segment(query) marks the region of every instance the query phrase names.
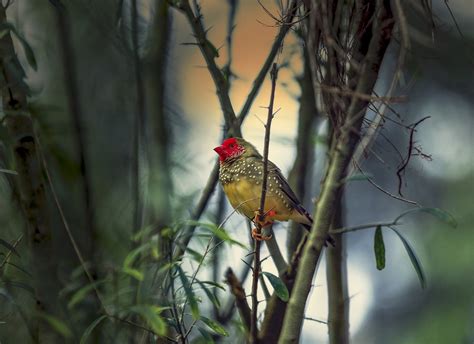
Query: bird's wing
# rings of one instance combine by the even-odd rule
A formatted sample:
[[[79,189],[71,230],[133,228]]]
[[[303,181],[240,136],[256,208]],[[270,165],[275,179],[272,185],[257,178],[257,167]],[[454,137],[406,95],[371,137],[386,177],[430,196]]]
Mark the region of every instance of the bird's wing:
[[[295,194],[277,166],[269,160],[268,165],[269,176],[275,176],[280,185],[280,189],[286,196],[290,205],[301,214],[307,218],[311,224],[313,221],[311,216],[302,205],[298,198]]]

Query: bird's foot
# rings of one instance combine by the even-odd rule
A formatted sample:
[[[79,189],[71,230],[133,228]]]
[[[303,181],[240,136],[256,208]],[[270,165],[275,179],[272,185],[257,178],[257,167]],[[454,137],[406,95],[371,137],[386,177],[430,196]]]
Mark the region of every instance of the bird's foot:
[[[257,228],[253,228],[252,231],[252,238],[253,238],[258,241],[266,241],[270,240],[273,236],[271,235],[267,236],[263,234],[259,233],[258,229]]]
[[[277,213],[273,210],[269,210],[269,211],[265,213],[261,216],[259,211],[255,211],[253,221],[259,228],[263,228],[272,225],[273,223],[272,216],[273,218],[276,214]]]
[[[267,236],[263,234],[261,234],[261,230],[265,227],[271,226],[273,223],[272,216],[273,218],[276,214],[275,210],[270,210],[261,216],[259,211],[255,211],[255,215],[253,221],[257,226],[257,228],[253,228],[252,231],[252,236],[255,240],[262,241],[267,241],[271,239],[272,235]]]

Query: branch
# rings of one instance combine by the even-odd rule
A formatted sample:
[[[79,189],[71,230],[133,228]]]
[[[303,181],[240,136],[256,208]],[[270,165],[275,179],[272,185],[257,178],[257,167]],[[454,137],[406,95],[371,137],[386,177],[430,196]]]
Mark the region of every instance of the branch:
[[[8,25],[6,7],[0,4],[0,26],[2,26],[2,34],[0,38],[0,99],[4,116],[1,125],[5,127],[12,139],[11,146],[16,171],[18,175],[15,179],[13,189],[20,191],[14,193],[19,199],[24,222],[21,223],[24,228],[29,250],[29,256],[30,270],[32,274],[31,283],[34,293],[34,307],[30,308],[27,325],[33,342],[37,342],[42,338],[50,338],[51,342],[59,341],[59,335],[49,326],[31,314],[36,310],[40,310],[53,316],[58,316],[61,312],[57,296],[59,292],[60,284],[57,273],[58,258],[54,249],[53,242],[54,232],[52,224],[44,182],[42,165],[39,156],[39,146],[34,134],[34,124],[28,108],[28,97],[29,89],[25,81],[25,72],[16,55],[11,35],[11,31],[16,29]],[[24,312],[19,312],[22,317]]]
[[[407,155],[401,165],[398,169],[396,173],[398,177],[399,183],[398,190],[398,194],[403,197],[401,190],[402,186],[402,173],[404,172],[408,165],[413,153],[414,138],[414,134],[418,125],[427,119],[428,119],[432,116],[427,116],[423,118],[414,123],[415,124],[410,125],[410,130],[409,143]]]
[[[400,225],[402,224],[397,221],[394,221],[390,222],[382,222],[365,224],[356,226],[348,227],[344,227],[335,229],[331,229],[329,233],[334,234],[339,234],[357,231],[365,229],[369,229],[372,228],[374,229],[379,226],[382,227],[387,227]]]
[[[344,123],[340,128],[339,135],[336,139],[334,147],[331,152],[329,164],[319,200],[316,205],[314,213],[315,217],[312,229],[309,235],[308,242],[304,249],[294,287],[292,291],[285,316],[279,343],[298,343],[304,318],[305,305],[312,286],[313,277],[318,265],[334,214],[336,204],[341,181],[344,179],[358,139],[363,118],[368,102],[353,96],[347,109]],[[393,22],[389,1],[378,0],[371,29],[369,37],[362,36],[363,41],[360,47],[360,52],[365,56],[360,76],[355,89],[355,94],[370,94],[375,84],[382,60],[391,37]]]
[[[268,167],[268,159],[270,136],[271,125],[274,114],[273,110],[275,93],[277,76],[278,76],[278,70],[276,64],[274,62],[270,73],[271,79],[271,90],[270,101],[268,109],[267,121],[265,127],[265,137],[263,159],[263,175],[261,196],[260,203],[260,207],[258,211],[258,216],[260,221],[257,222],[257,233],[260,234],[261,228],[259,222],[263,222],[265,219],[265,201],[267,189]],[[258,329],[257,325],[258,303],[257,295],[259,275],[260,273],[260,254],[261,240],[255,240],[255,253],[253,270],[252,289],[252,303],[250,343],[258,343]]]
[[[265,311],[264,318],[259,336],[259,341],[262,343],[276,343],[279,337],[284,318],[285,312],[288,304],[280,299],[274,292],[267,304]],[[305,234],[294,252],[290,263],[287,267],[286,271],[280,275],[281,280],[286,286],[291,295],[302,252],[307,239],[307,234]]]
[[[228,84],[222,72],[215,62],[217,52],[216,49],[207,38],[206,31],[203,26],[199,6],[197,9],[198,13],[195,15],[188,0],[181,1],[181,5],[180,9],[183,10],[193,31],[195,37],[202,54],[215,85],[217,94],[224,117],[227,131],[229,134],[241,137],[242,135],[239,123],[237,120],[229,95]]]
[[[302,2],[298,0],[293,0],[289,6],[289,10],[286,16],[284,14],[284,21],[281,23],[279,31],[272,46],[269,54],[253,83],[253,86],[242,108],[238,117],[238,121],[241,126],[250,109],[260,89],[267,74],[270,69],[277,54],[280,50],[285,37],[292,25],[291,25],[298,9]]]
[[[296,157],[288,178],[289,184],[303,204],[309,204],[310,189],[312,191],[312,177],[315,163],[314,154],[316,146],[313,142],[316,132],[316,126],[323,116],[316,107],[316,103],[312,86],[311,73],[307,51],[305,48],[303,52],[304,58],[304,71],[302,76],[297,79],[301,90],[299,115],[298,116],[298,129],[296,139]],[[292,222],[288,232],[287,239],[288,257],[290,258],[301,240],[305,230],[302,230],[301,225],[295,222]]]
[[[271,236],[271,239],[265,242],[268,250],[277,269],[279,275],[284,272],[287,268],[288,265],[283,256],[276,240],[276,239],[273,234],[273,230],[272,228],[268,236]]]
[[[349,303],[347,279],[346,249],[344,236],[340,234],[332,235],[335,242],[334,247],[328,247],[326,251],[326,262],[327,266],[326,270],[328,294],[328,324],[329,342],[332,344],[345,344],[349,343]],[[331,227],[340,227],[343,220],[342,218],[343,214],[342,203],[343,194],[341,191],[339,194],[336,212]]]
[[[231,268],[228,268],[225,275],[225,282],[229,285],[231,293],[235,296],[235,302],[243,323],[248,330],[251,326],[251,310],[246,298],[246,293],[239,281],[239,280]]]

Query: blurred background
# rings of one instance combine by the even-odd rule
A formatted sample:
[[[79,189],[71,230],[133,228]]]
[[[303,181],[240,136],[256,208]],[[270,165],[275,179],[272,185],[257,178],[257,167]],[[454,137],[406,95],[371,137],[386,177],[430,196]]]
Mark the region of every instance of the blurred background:
[[[350,330],[352,343],[474,343],[474,337],[474,197],[474,6],[471,0],[449,1],[449,7],[442,0],[433,2],[435,28],[416,11],[406,13],[410,29],[410,45],[397,94],[404,99],[392,105],[404,124],[409,125],[426,116],[431,117],[418,126],[413,140],[423,154],[414,155],[403,177],[402,196],[423,206],[441,208],[453,215],[457,223],[456,229],[428,214],[414,213],[405,217],[399,228],[416,252],[424,268],[428,287],[422,289],[402,243],[392,231],[384,229],[387,263],[384,270],[378,271],[375,264],[372,229],[346,234],[348,283],[350,299]],[[134,223],[133,164],[137,156],[133,147],[137,100],[133,42],[127,33],[131,24],[128,0],[118,7],[116,1],[71,1],[68,5],[70,25],[69,40],[74,52],[78,95],[96,229],[93,245],[89,236],[83,235],[87,223],[86,210],[78,174],[79,163],[74,144],[74,126],[71,117],[58,23],[52,5],[47,2],[17,0],[7,9],[7,18],[30,44],[36,56],[37,71],[30,66],[18,40],[14,43],[31,91],[30,106],[60,202],[78,243],[100,262],[104,274],[120,267],[129,253]],[[147,82],[160,70],[164,79],[163,115],[169,155],[165,168],[170,171],[172,184],[169,217],[174,224],[188,219],[214,165],[215,153],[212,149],[221,142],[223,121],[214,85],[198,47],[186,43],[195,41],[183,13],[171,9],[163,16],[160,2],[141,0],[139,4],[139,53],[144,62],[145,92],[151,100],[158,97],[157,87]],[[303,44],[296,32],[290,32],[276,61],[282,66],[274,106],[281,109],[273,120],[269,158],[288,176],[295,160],[298,115],[302,103],[301,88],[304,73]],[[233,34],[231,99],[237,112],[241,108],[279,30],[257,0],[238,1]],[[391,221],[412,205],[388,196],[363,179],[350,182],[344,195],[345,226]],[[408,149],[409,132],[387,120],[361,167],[379,185],[395,195],[398,191],[397,167]],[[198,274],[203,279],[216,277],[222,283],[224,271],[230,266],[238,273],[245,269],[244,259],[249,251],[248,228],[244,218],[234,213],[224,225],[230,236],[248,247],[228,246],[221,248],[217,273],[210,262]],[[56,210],[52,207],[53,245],[62,259],[58,262],[59,296],[67,301],[76,286],[73,272],[79,265]],[[219,51],[218,64],[223,67],[229,60],[226,38],[229,15],[229,1],[205,0],[201,4],[209,39]],[[269,78],[264,83],[242,126],[243,136],[262,152],[266,111],[270,90]],[[0,239],[13,243],[22,232],[21,217],[12,199],[7,179],[2,175],[0,193]],[[154,103],[145,105],[147,119],[142,132],[145,141],[140,156],[142,181],[155,174],[153,163],[146,163],[147,154],[160,154],[159,125]],[[306,207],[311,210],[318,194],[325,153],[325,119],[314,122],[314,165],[306,189]],[[0,299],[0,343],[28,342],[28,334],[14,305],[5,298]],[[306,316],[327,321],[327,293],[324,260],[316,276]],[[394,41],[389,47],[376,88],[379,94],[386,92],[397,63],[398,44]],[[327,343],[327,325],[308,320],[304,323],[302,343]],[[200,221],[216,222],[217,209],[223,209],[224,218],[231,214],[230,205],[223,203],[219,185]],[[291,225],[285,223],[274,227],[276,238],[286,257],[286,238]],[[150,188],[143,181],[139,190],[153,204],[162,198],[162,190]],[[30,302],[27,290],[9,291],[20,305]],[[208,242],[197,238],[189,244],[196,252],[203,252]],[[16,263],[27,262],[26,239],[15,248],[23,257]],[[182,266],[191,275],[196,268],[196,263],[190,260]],[[277,272],[269,258],[263,265],[264,271]],[[277,12],[276,2],[262,1],[269,10]],[[160,46],[159,33],[167,30],[166,44]],[[16,279],[27,282],[27,275],[10,271]],[[202,314],[211,313],[212,306],[203,301]],[[163,60],[158,59],[157,47],[163,47]],[[145,69],[158,61],[163,63],[156,69]],[[218,296],[225,299],[229,291],[218,291]],[[250,279],[246,279],[244,289],[250,291]],[[269,255],[265,246],[261,257]],[[220,342],[235,342],[233,337]]]

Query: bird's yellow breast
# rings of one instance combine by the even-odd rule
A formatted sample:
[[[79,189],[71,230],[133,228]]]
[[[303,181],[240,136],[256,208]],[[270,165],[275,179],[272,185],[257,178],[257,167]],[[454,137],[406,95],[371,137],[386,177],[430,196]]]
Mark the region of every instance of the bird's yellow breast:
[[[250,182],[244,178],[239,179],[241,180],[231,182],[222,186],[232,206],[240,213],[249,218],[253,218],[255,216],[255,212],[259,210],[262,190],[262,187],[260,183]],[[282,221],[287,221],[294,210],[287,206],[282,202],[281,198],[267,189],[268,190],[265,199],[265,212],[272,210],[276,212],[275,220]]]

